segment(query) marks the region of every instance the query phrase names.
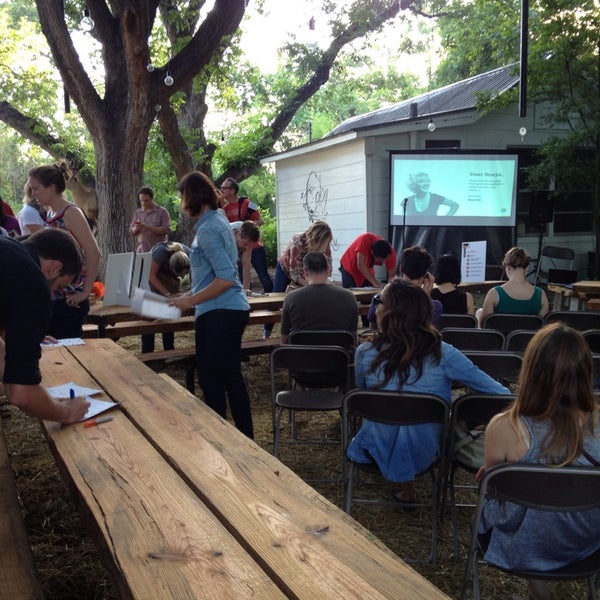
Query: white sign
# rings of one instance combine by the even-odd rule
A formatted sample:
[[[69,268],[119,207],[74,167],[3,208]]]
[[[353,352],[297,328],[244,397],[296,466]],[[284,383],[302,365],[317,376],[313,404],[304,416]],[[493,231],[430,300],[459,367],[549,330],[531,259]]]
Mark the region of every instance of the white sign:
[[[461,249],[461,281],[467,283],[481,282],[485,281],[486,252],[487,248],[487,241],[476,241],[474,242],[463,242]]]

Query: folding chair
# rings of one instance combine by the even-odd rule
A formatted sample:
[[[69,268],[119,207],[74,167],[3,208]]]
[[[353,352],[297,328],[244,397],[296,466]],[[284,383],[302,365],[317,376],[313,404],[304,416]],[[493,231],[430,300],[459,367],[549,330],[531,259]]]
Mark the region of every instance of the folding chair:
[[[458,468],[475,475],[483,463],[483,452],[484,432],[485,428],[493,416],[505,410],[514,401],[515,395],[469,393],[458,398],[451,406],[450,433],[448,463],[448,488],[450,492],[450,505],[454,547],[454,559],[457,563],[460,558],[457,517],[457,507],[472,507],[476,505],[468,502],[460,503],[456,501],[456,489],[476,490],[477,486],[473,480],[473,485],[459,485],[455,483],[455,474]],[[475,460],[474,453],[464,452],[469,447],[473,448],[477,445],[481,452],[481,462]]]
[[[298,330],[290,333],[288,342],[291,344],[300,345],[318,345],[339,346],[345,349],[349,352],[353,352],[356,346],[356,333],[345,330]]]
[[[503,332],[506,337],[511,331],[518,329],[537,330],[543,326],[544,322],[542,317],[538,315],[520,314],[508,314],[494,313],[487,316],[482,324],[482,328],[489,329],[495,329]]]
[[[505,341],[505,337],[501,331],[490,329],[460,328],[448,327],[441,330],[443,341],[452,345],[461,351],[468,350],[478,350],[482,351],[491,350],[500,351],[504,349]]]
[[[485,264],[485,277],[486,281],[500,281],[506,279],[504,268],[502,265]]]
[[[355,389],[344,396],[342,421],[344,448],[347,448],[349,441],[354,433],[355,425],[363,419],[392,425],[407,426],[428,423],[441,424],[439,442],[440,454],[426,470],[418,475],[429,474],[431,479],[431,504],[415,503],[406,506],[417,508],[425,507],[431,510],[431,553],[428,562],[437,562],[437,526],[446,471],[445,466],[446,444],[449,428],[449,406],[444,400],[434,395],[415,393],[393,392]],[[375,462],[365,464],[352,461],[346,456],[344,472],[344,511],[350,515],[353,502],[363,504],[381,504],[391,506],[398,506],[393,501],[377,500],[355,497],[353,487],[356,471],[362,471],[382,476]]]
[[[555,268],[559,267],[567,269],[572,269],[575,253],[573,249],[548,245],[542,248],[540,256],[538,260],[535,276],[535,280],[536,284],[542,283],[542,279],[546,284],[548,281],[548,272],[550,268]],[[557,261],[563,261],[558,264]]]
[[[545,323],[563,322],[565,324],[579,331],[584,331],[594,329],[600,329],[600,312],[590,311],[550,311],[545,317]]]
[[[478,321],[474,315],[466,314],[462,314],[442,313],[438,322],[437,327],[440,330],[450,327],[471,328],[478,328]]]
[[[485,503],[489,498],[517,504],[532,509],[550,512],[578,512],[589,509],[600,509],[600,469],[593,467],[571,466],[558,468],[549,466],[529,464],[512,463],[498,465],[486,472],[480,483],[479,499],[472,527],[471,539],[461,598],[466,598],[467,587],[472,580],[474,600],[480,599],[478,560],[485,552],[478,531]],[[590,598],[596,599],[595,579],[600,570],[600,550],[585,559],[562,568],[550,571],[507,570],[490,563],[485,563],[507,573],[521,577],[546,580],[562,581],[587,578]]]
[[[519,353],[523,353],[532,337],[535,335],[536,331],[530,330],[524,330],[519,329],[512,331],[507,335],[504,350],[508,352]]]
[[[272,413],[275,457],[279,455],[281,418],[282,414],[286,410],[290,412],[290,437],[285,443],[306,444],[340,444],[342,439],[297,438],[293,416],[296,411],[338,411],[341,417],[342,404],[344,393],[350,386],[350,361],[348,353],[342,348],[337,346],[317,346],[283,345],[276,348],[270,355],[270,373],[272,397]],[[288,374],[286,390],[277,383],[276,373],[281,370],[286,370]]]
[[[591,351],[595,354],[600,353],[600,329],[592,329],[583,332],[582,334],[589,346]]]
[[[489,351],[464,351],[463,353],[477,366],[491,377],[496,380],[505,385],[518,382],[522,361],[522,357],[516,353],[500,351],[501,352]]]

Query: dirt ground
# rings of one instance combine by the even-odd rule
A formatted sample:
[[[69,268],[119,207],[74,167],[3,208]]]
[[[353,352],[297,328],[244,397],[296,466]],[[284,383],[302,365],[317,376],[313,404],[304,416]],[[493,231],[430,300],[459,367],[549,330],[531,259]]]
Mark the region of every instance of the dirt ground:
[[[48,598],[54,600],[111,600],[118,597],[99,559],[94,545],[79,518],[76,507],[61,479],[37,421],[26,417],[16,409],[10,408],[11,417],[2,421],[22,503],[29,536],[44,589]],[[353,516],[401,557],[410,561],[416,569],[451,597],[459,597],[465,562],[453,563],[452,538],[449,514],[445,515],[440,530],[440,562],[434,565],[426,563],[430,547],[430,518],[426,511],[404,512],[397,508],[354,505]],[[332,483],[310,483],[323,495],[340,507],[343,503],[343,491],[340,479],[340,455],[338,446],[289,446],[283,445],[280,459],[306,480],[332,478]],[[254,356],[244,367],[244,373],[251,396],[257,444],[272,452],[272,433],[268,358]],[[508,598],[515,593],[525,594],[526,587],[522,581],[507,577],[492,569],[484,569],[482,573],[482,597],[492,599]],[[335,416],[319,417],[299,415],[297,423],[300,435],[310,427],[311,432],[316,428],[331,437],[339,433],[339,423]],[[562,584],[555,598],[581,598],[585,596],[582,585]],[[464,554],[469,534],[469,511],[465,509],[460,513],[460,540]],[[119,343],[133,352],[139,351],[139,338],[123,338]],[[180,383],[184,383],[183,369],[171,365],[165,370]],[[189,334],[177,334],[176,345],[183,347],[193,342]],[[387,499],[394,486],[381,485],[375,493]],[[245,332],[248,339],[260,338],[261,328],[254,327]],[[419,485],[419,494],[427,496],[428,485],[424,482]],[[472,482],[471,475],[462,481]],[[157,350],[161,344],[157,336]]]

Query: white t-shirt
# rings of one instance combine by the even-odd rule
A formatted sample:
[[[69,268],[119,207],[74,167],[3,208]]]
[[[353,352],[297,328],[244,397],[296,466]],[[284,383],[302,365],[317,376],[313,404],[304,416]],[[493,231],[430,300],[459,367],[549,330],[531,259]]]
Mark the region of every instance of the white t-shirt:
[[[18,214],[17,218],[21,231],[21,235],[31,235],[32,232],[27,225],[37,225],[44,226],[44,220],[38,211],[33,207],[25,204]]]

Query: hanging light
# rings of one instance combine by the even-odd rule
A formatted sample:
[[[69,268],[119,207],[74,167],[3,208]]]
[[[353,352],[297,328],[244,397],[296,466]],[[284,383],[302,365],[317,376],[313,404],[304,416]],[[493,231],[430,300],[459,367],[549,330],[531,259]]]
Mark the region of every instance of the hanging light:
[[[519,130],[519,134],[521,137],[521,141],[523,141],[524,137],[527,133],[527,131],[526,127],[522,126]]]
[[[166,77],[164,79],[164,83],[165,85],[170,87],[171,86],[174,84],[174,80],[170,73],[167,73]]]
[[[84,15],[79,24],[82,31],[88,33],[92,31],[95,27],[95,23],[90,16],[89,11],[86,7],[84,10]]]
[[[436,130],[436,126],[431,117],[427,126],[427,130],[430,132],[434,132]]]
[[[154,71],[155,69],[154,65],[149,61],[146,67],[146,70],[150,73]]]

